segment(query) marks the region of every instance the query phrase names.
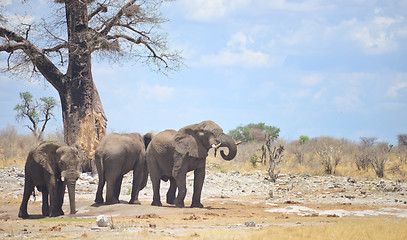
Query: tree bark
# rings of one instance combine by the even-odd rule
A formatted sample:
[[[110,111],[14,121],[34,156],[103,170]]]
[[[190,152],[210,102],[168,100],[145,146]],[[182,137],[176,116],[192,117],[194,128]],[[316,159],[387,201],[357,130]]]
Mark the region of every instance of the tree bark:
[[[88,159],[93,159],[95,150],[101,138],[105,135],[107,122],[99,96],[92,77],[91,64],[91,53],[90,48],[87,44],[88,26],[87,1],[69,0],[65,3],[67,23],[69,54],[69,63],[63,87],[59,93],[61,99],[64,127],[64,134],[65,142],[69,145],[77,144],[80,148],[84,149]]]

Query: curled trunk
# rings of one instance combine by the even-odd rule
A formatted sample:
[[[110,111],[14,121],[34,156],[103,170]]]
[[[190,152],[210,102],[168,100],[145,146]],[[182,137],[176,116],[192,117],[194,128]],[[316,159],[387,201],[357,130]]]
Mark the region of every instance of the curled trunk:
[[[221,146],[219,147],[225,147],[229,149],[227,156],[222,149],[220,152],[220,153],[223,159],[229,161],[233,159],[236,156],[237,152],[237,146],[234,140],[229,136],[225,134],[223,134],[219,136],[219,141],[221,142]]]

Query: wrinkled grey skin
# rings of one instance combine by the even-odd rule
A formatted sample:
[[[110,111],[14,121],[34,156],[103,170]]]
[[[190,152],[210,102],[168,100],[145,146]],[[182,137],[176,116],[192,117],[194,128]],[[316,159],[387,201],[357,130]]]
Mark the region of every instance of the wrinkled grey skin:
[[[95,153],[95,163],[99,177],[99,181],[95,201],[98,204],[102,204],[104,200],[102,195],[105,182],[107,186],[106,193],[106,200],[105,204],[111,204],[120,203],[119,198],[123,176],[130,171],[133,170],[133,178],[131,198],[129,202],[131,204],[140,204],[138,198],[138,194],[146,185],[148,176],[147,165],[145,159],[145,149],[150,142],[152,137],[151,132],[143,136],[137,133],[122,134],[114,133],[105,137],[98,146]]]
[[[186,176],[187,172],[194,170],[194,189],[191,207],[203,207],[200,201],[202,188],[204,183],[206,159],[209,149],[214,145],[228,148],[229,152],[226,156],[222,150],[220,151],[221,155],[224,160],[231,160],[236,156],[237,150],[236,144],[232,138],[222,132],[224,131],[213,121],[205,121],[200,123],[187,126],[178,131],[172,130],[166,130],[155,135],[147,149],[146,156],[149,173],[153,188],[153,200],[152,205],[157,206],[162,206],[160,198],[160,180],[166,181],[170,180],[170,187],[167,193],[167,203],[171,204],[175,203],[177,207],[184,207],[184,201],[186,193]],[[175,192],[178,187],[178,194],[175,199]]]
[[[18,215],[21,218],[28,218],[27,207],[28,201],[36,186],[42,194],[42,215],[47,216],[56,217],[64,214],[62,209],[65,187],[67,185],[70,204],[70,214],[76,214],[75,197],[75,192],[76,180],[79,178],[81,169],[78,149],[75,147],[65,146],[61,146],[55,142],[41,142],[38,146],[29,152],[25,167],[25,181],[23,198]]]

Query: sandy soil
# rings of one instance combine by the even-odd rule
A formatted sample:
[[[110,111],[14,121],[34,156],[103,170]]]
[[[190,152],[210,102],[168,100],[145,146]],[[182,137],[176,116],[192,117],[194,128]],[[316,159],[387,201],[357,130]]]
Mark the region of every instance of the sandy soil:
[[[313,192],[309,196],[305,194],[298,194],[298,189],[292,196],[283,191],[278,190],[285,185],[283,180],[278,184],[271,187],[274,195],[270,197],[270,188],[263,191],[236,191],[240,194],[218,194],[215,187],[220,185],[223,177],[232,178],[227,175],[219,175],[219,180],[210,174],[204,190],[202,202],[206,208],[177,208],[171,205],[165,204],[165,183],[161,192],[163,207],[151,206],[151,185],[143,190],[140,197],[141,205],[131,205],[127,203],[130,196],[122,192],[120,204],[95,206],[93,202],[95,185],[92,179],[83,177],[82,182],[79,186],[77,198],[77,213],[73,215],[67,215],[56,218],[44,218],[40,215],[41,211],[41,197],[38,196],[30,201],[28,210],[31,219],[21,219],[17,217],[23,187],[21,185],[21,168],[14,171],[8,170],[1,176],[0,183],[1,188],[0,199],[0,238],[14,239],[27,238],[88,238],[92,239],[127,238],[154,238],[158,239],[167,238],[201,238],[209,231],[242,231],[242,234],[274,226],[283,227],[328,224],[335,223],[340,219],[354,217],[369,217],[396,218],[407,222],[407,205],[402,200],[406,198],[403,186],[395,192],[383,193],[392,198],[387,201],[378,201],[377,194],[372,189],[372,194],[364,194],[368,197],[359,198],[354,189],[345,186],[339,190],[332,188],[323,189]],[[95,219],[101,215],[105,215],[110,223],[110,227],[97,227]],[[249,183],[255,177],[249,174],[237,177]],[[335,194],[339,192],[343,197],[329,197],[329,190]],[[186,206],[190,205],[191,193],[189,192],[186,199]],[[123,188],[127,188],[130,181],[127,177]],[[65,203],[64,210],[68,214],[69,204]],[[246,235],[237,235],[243,239]],[[219,235],[220,240],[226,236]],[[326,201],[318,201],[319,197]],[[371,197],[376,201],[368,201]],[[225,192],[234,192],[229,189]]]

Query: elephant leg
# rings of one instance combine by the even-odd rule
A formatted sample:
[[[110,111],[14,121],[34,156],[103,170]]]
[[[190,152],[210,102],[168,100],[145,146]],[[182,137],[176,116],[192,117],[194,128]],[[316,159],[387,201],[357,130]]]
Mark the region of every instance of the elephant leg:
[[[191,207],[194,207],[203,208],[203,206],[200,201],[201,197],[201,194],[205,176],[205,168],[201,168],[194,170],[194,190]]]
[[[46,187],[42,187],[44,188],[41,188],[42,196],[42,215],[45,216],[49,216],[50,212],[49,203],[49,196],[48,189]]]
[[[132,187],[131,198],[129,202],[131,204],[141,204],[139,200],[138,201],[138,197],[140,189],[142,189],[143,185],[143,178],[144,174],[143,171],[145,170],[140,167],[135,167],[137,168],[133,170],[133,178]]]
[[[99,176],[98,186],[96,194],[95,203],[100,204],[102,204],[104,202],[103,195],[103,189],[105,184],[105,180],[104,175],[103,173],[100,173]]]
[[[115,196],[115,186],[116,188],[118,178],[115,179],[111,181],[107,180],[106,186],[107,184],[106,193],[106,204],[112,204],[119,203],[119,201]]]
[[[184,207],[184,201],[186,194],[187,191],[186,186],[186,173],[179,173],[175,178],[176,184],[178,188],[178,194],[176,199],[175,204],[177,207]]]
[[[169,177],[170,182],[170,186],[167,193],[166,198],[167,196],[167,201],[165,201],[169,204],[174,204],[175,202],[175,196],[177,187],[175,179],[171,177],[170,179]]]
[[[124,176],[119,176],[119,177],[116,181],[114,190],[114,194],[115,200],[116,198],[119,202],[120,191],[121,193],[121,188],[123,177]]]
[[[23,197],[21,205],[19,210],[18,217],[23,218],[28,218],[29,216],[27,211],[27,207],[29,199],[34,189],[34,186],[30,180],[26,178],[25,181]]]
[[[189,157],[178,153],[174,153],[174,164],[172,174],[176,182],[176,183],[178,190],[178,194],[176,199],[175,204],[178,207],[184,207],[184,201],[186,194],[187,191],[186,186],[186,175],[188,171],[188,160],[192,160],[187,158]]]
[[[150,174],[151,183],[152,181],[153,193],[153,200],[151,204],[151,205],[156,206],[162,206],[162,204],[160,198],[160,183],[161,179],[158,177],[151,175]]]
[[[57,184],[57,199],[56,210],[58,214],[63,215],[64,215],[64,213],[62,209],[64,199],[65,187],[66,186],[64,182],[60,181],[58,181]]]
[[[49,195],[50,214],[51,217],[56,217],[61,215],[57,208],[58,204],[58,193],[57,184],[55,180],[54,180],[47,184],[47,187]]]

